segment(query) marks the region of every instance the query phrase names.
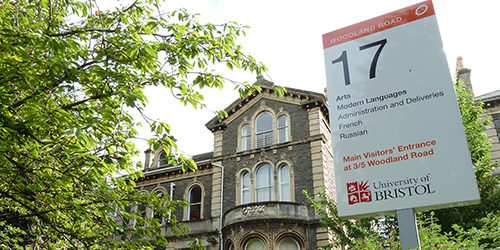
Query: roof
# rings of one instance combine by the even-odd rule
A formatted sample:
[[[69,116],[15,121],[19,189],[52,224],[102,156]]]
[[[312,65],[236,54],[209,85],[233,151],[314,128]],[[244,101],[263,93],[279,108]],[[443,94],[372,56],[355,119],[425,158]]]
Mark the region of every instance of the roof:
[[[486,94],[485,94],[476,97],[476,100],[480,100],[484,102],[494,101],[495,100],[499,100],[500,98],[500,89]]]
[[[206,160],[210,160],[212,158],[213,154],[213,152],[208,152],[206,153],[195,155],[192,157],[193,161],[198,162],[196,163],[201,162]]]
[[[235,101],[223,110],[227,112],[229,117],[248,103],[249,101],[258,96],[263,92],[274,93],[275,86],[273,82],[268,81],[261,77],[258,77],[256,82],[253,84],[260,86],[262,89],[261,93],[255,91],[250,95],[240,98]],[[313,106],[320,106],[327,107],[322,110],[328,115],[328,110],[326,101],[326,97],[322,94],[314,92],[302,90],[291,88],[286,88],[285,96],[295,96],[299,98],[305,100],[300,104],[309,108]],[[221,129],[223,129],[228,125],[223,121],[226,120],[216,116],[205,125],[209,130],[214,131]]]
[[[148,176],[158,175],[159,174],[163,174],[167,172],[176,172],[177,174],[181,174],[183,173],[181,169],[183,165],[180,164],[176,165],[170,165],[158,168],[151,169],[147,169],[143,172],[146,179],[150,178]],[[204,153],[192,156],[193,161],[199,166],[202,164],[209,164],[211,163],[211,159],[213,155],[213,152],[206,152],[208,153]],[[145,178],[141,178],[142,181]]]

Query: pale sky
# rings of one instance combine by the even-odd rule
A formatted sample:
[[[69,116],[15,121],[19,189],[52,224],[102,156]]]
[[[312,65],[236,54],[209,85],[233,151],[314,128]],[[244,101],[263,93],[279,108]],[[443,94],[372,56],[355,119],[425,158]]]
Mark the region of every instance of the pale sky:
[[[371,0],[289,1],[255,0],[251,1],[229,0],[183,0],[179,1],[165,0],[165,12],[184,6],[190,13],[199,13],[202,22],[221,23],[229,20],[248,25],[251,29],[246,31],[247,36],[239,40],[245,51],[266,65],[269,70],[267,79],[278,85],[322,93],[326,85],[322,41],[322,34],[421,2],[417,0]],[[476,96],[500,89],[496,76],[497,68],[496,62],[500,57],[500,37],[497,33],[499,1],[493,0],[434,0],[436,15],[450,69],[454,71],[457,56],[463,56],[464,67],[472,69],[471,79]],[[176,139],[180,150],[186,154],[193,155],[213,151],[213,135],[204,125],[215,115],[208,110],[195,110],[190,106],[185,107],[179,104],[166,89],[158,88],[149,88],[145,91],[150,101],[146,114],[151,118],[167,122],[172,128],[172,133]],[[225,91],[212,90],[206,93],[206,102],[210,110],[220,110],[232,103],[238,96],[230,82]],[[234,71],[227,76],[238,81],[255,82],[255,75]],[[149,138],[148,128],[139,129],[141,138]],[[140,150],[147,150],[147,144],[139,140],[135,142]],[[144,157],[142,153],[138,160],[143,161]]]

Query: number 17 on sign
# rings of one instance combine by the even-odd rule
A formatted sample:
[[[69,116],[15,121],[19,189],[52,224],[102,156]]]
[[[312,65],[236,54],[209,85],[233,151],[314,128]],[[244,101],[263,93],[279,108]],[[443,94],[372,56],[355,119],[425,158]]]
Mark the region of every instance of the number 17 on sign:
[[[387,43],[387,39],[381,39],[383,40],[376,41],[359,47],[359,51],[361,51],[374,47],[378,46],[378,48],[375,53],[371,62],[369,73],[369,79],[372,79],[376,77],[376,69],[378,61],[379,58],[384,47]],[[349,65],[348,61],[347,50],[344,50],[338,58],[332,61],[332,64],[341,63],[343,64],[344,83],[346,86],[351,84],[349,69]]]

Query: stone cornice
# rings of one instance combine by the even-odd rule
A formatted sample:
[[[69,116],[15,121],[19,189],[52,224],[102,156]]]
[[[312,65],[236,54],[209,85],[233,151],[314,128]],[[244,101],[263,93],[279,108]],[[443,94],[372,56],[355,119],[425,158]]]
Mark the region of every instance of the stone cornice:
[[[240,151],[233,154],[227,155],[223,155],[218,157],[214,157],[212,158],[212,162],[218,161],[225,160],[237,157],[240,157],[253,154],[258,154],[262,152],[276,149],[285,148],[296,145],[313,142],[314,141],[318,141],[320,140],[324,142],[327,140],[325,139],[323,134],[319,134],[321,135],[310,136],[304,139],[298,140],[294,140],[289,142],[277,144],[275,144],[265,147],[252,149],[250,150]]]

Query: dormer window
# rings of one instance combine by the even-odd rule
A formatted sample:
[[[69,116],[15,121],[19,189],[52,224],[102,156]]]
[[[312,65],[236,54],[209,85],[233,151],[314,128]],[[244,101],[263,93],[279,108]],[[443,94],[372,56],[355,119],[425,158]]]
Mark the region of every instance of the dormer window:
[[[268,146],[273,144],[273,117],[271,113],[266,111],[258,115],[255,122],[256,126],[256,148],[258,148]]]
[[[164,151],[162,151],[159,156],[158,163],[158,168],[168,166],[168,162],[169,162],[167,155]]]

